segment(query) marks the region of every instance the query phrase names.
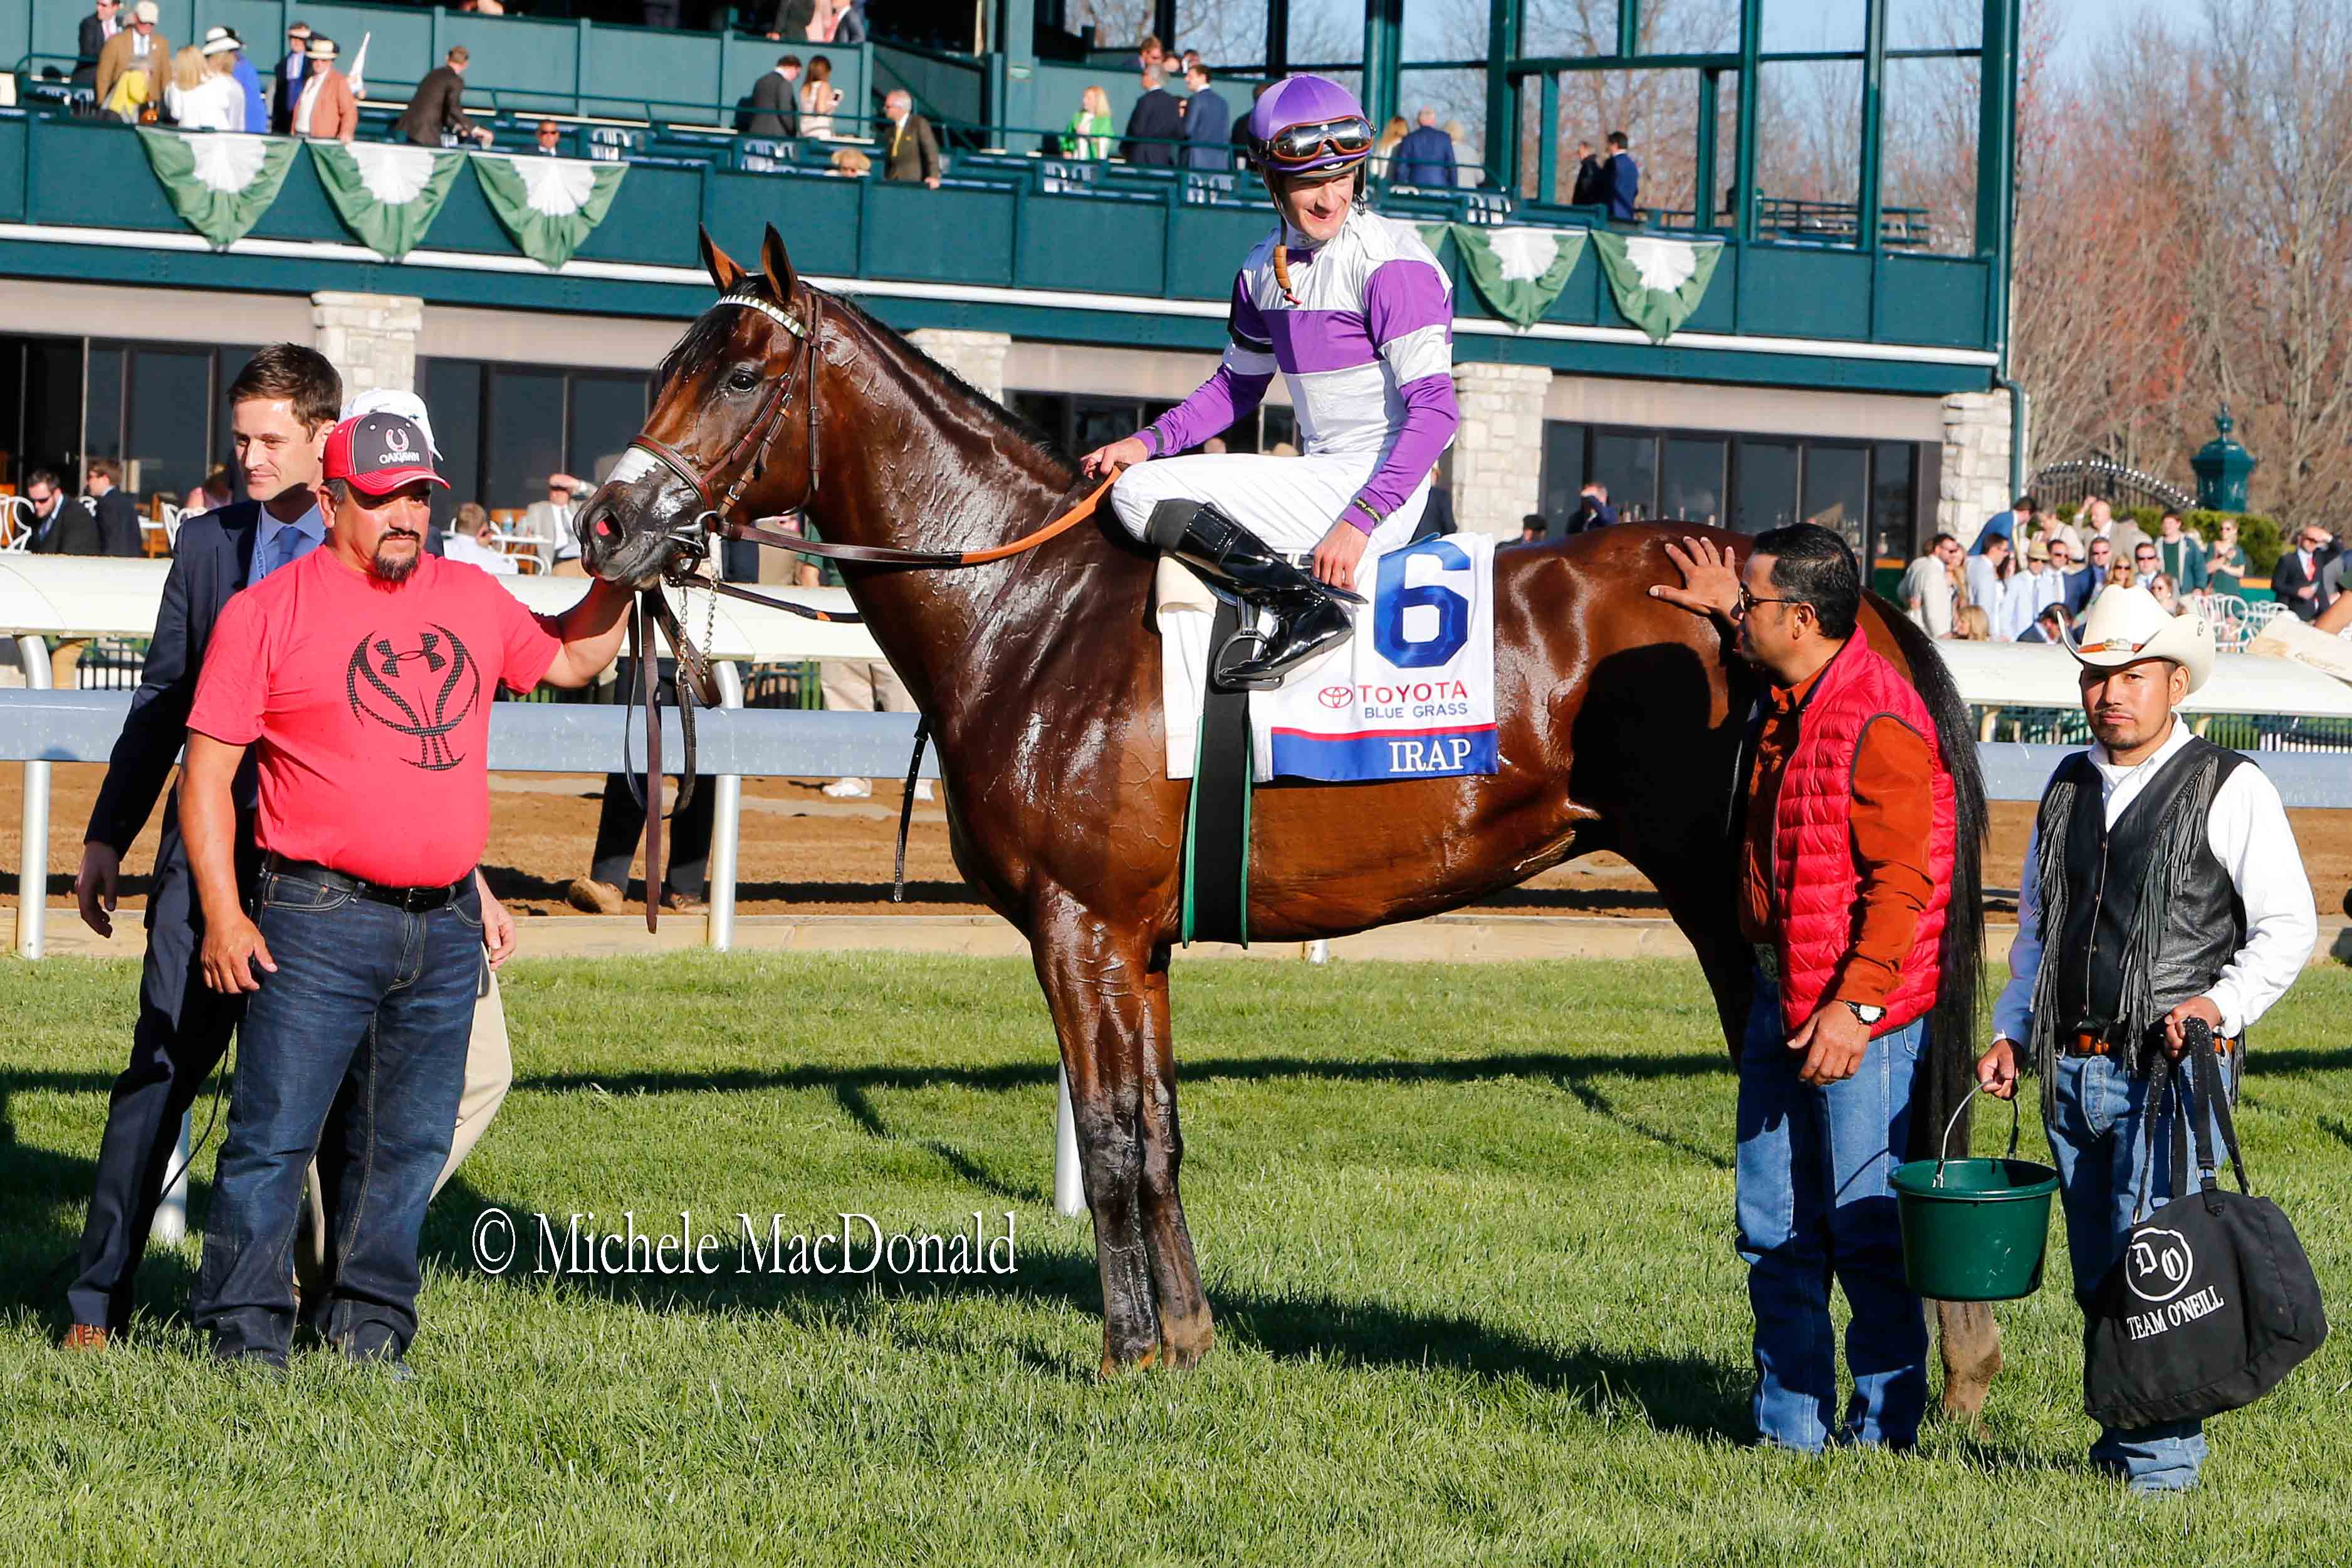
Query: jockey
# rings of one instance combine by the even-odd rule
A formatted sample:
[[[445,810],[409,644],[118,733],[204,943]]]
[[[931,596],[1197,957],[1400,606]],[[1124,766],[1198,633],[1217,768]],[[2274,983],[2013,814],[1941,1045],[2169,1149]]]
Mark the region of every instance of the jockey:
[[[1274,612],[1270,628],[1236,637],[1259,643],[1256,657],[1223,666],[1214,678],[1226,688],[1276,686],[1285,673],[1349,635],[1360,562],[1409,540],[1423,508],[1434,468],[1459,424],[1451,371],[1451,284],[1412,226],[1380,216],[1359,205],[1375,133],[1352,93],[1328,79],[1303,74],[1286,79],[1261,95],[1248,120],[1254,156],[1283,224],[1251,251],[1236,277],[1223,363],[1188,399],[1135,435],[1088,453],[1081,466],[1092,476],[1127,466],[1110,492],[1116,516],[1136,538],[1199,566],[1251,605]],[[1277,367],[1286,377],[1305,454],[1295,458],[1240,454],[1162,458],[1202,443],[1257,408]]]

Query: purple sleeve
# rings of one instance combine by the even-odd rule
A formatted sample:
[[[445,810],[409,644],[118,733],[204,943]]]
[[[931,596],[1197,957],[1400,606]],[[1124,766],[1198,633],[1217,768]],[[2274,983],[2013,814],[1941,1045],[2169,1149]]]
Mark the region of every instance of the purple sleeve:
[[[1261,312],[1246,291],[1244,278],[1237,278],[1229,316],[1229,344],[1220,367],[1184,401],[1138,433],[1154,458],[1194,447],[1223,432],[1259,405],[1270,383],[1274,368],[1270,336]]]
[[[1359,494],[1384,517],[1404,503],[1436,465],[1458,426],[1459,416],[1451,373],[1451,309],[1442,273],[1424,260],[1402,258],[1386,263],[1374,271],[1367,289],[1365,309],[1369,337],[1398,378],[1404,408],[1402,427],[1381,466]],[[1375,525],[1360,508],[1350,507],[1345,517],[1368,534]]]

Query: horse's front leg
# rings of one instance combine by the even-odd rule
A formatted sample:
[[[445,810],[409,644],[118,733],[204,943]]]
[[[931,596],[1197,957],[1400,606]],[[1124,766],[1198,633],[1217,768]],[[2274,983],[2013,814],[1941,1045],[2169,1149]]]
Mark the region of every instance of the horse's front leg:
[[[1141,1058],[1150,944],[1140,933],[1112,931],[1089,911],[1066,901],[1035,922],[1033,959],[1051,1010],[1070,1088],[1082,1173],[1096,1235],[1104,1319],[1103,1375],[1155,1363],[1160,1352],[1160,1329],[1144,1232],[1142,1205],[1144,1072]]]
[[[1163,948],[1153,952],[1137,1018],[1141,1033],[1139,1052],[1144,1076],[1140,1101],[1142,1160],[1140,1181],[1143,1232],[1160,1313],[1161,1343],[1169,1364],[1182,1369],[1195,1364],[1213,1346],[1212,1315],[1201,1283],[1178,1185],[1183,1148],[1177,1103],[1167,951]]]

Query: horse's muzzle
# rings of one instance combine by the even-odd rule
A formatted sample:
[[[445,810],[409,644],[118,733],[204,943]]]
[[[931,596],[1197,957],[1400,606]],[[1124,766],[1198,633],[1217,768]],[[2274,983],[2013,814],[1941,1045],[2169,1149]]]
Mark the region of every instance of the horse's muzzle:
[[[595,577],[641,587],[656,584],[683,548],[699,549],[699,500],[688,488],[659,471],[624,473],[625,465],[598,488],[577,515],[573,525],[580,542],[583,567]]]

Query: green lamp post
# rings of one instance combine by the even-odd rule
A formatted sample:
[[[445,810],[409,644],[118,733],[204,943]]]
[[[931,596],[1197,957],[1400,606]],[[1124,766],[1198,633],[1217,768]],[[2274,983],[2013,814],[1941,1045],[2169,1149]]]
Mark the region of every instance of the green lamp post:
[[[2216,417],[2217,437],[2200,449],[2190,459],[2198,481],[2198,505],[2203,510],[2239,513],[2246,510],[2248,478],[2259,460],[2231,437],[2233,422],[2226,401]]]

